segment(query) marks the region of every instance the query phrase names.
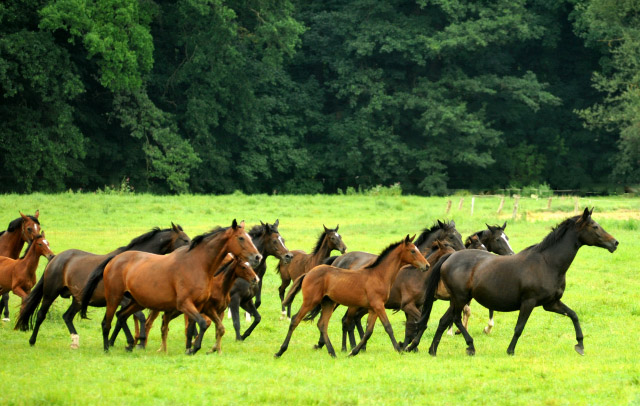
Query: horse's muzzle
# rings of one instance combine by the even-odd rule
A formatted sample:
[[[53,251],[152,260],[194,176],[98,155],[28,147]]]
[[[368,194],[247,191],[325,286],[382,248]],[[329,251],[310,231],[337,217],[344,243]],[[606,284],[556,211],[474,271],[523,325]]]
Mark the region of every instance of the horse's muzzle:
[[[613,253],[617,248],[619,244],[620,243],[616,240],[614,239],[609,241],[605,244],[610,253]]]
[[[254,254],[256,255],[252,255],[249,259],[250,265],[253,267],[257,267],[262,259],[262,255],[258,254]]]
[[[282,259],[285,264],[286,264],[290,263],[293,258],[293,254],[291,252],[287,252],[283,257]]]

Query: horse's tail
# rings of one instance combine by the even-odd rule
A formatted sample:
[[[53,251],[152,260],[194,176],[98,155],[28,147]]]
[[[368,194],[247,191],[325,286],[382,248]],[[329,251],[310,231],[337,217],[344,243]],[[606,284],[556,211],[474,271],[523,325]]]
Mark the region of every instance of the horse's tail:
[[[417,323],[418,329],[425,329],[430,316],[435,298],[435,294],[440,281],[442,264],[447,260],[451,253],[449,253],[440,258],[440,259],[432,269],[429,277],[427,281],[426,286],[424,301],[421,312],[421,316]]]
[[[326,265],[332,265],[332,263],[340,256],[331,256],[323,260],[321,264]]]
[[[303,319],[305,321],[310,321],[314,320],[317,315],[321,312],[322,308],[322,303],[319,304],[309,312],[307,314]],[[327,300],[327,298],[324,299]]]
[[[82,292],[81,309],[80,315],[83,319],[87,319],[87,309],[92,297],[95,290],[100,281],[102,281],[105,267],[114,257],[114,255],[108,257],[99,265],[92,271]]]
[[[301,289],[301,286],[303,281],[307,274],[305,273],[296,279],[290,289],[283,301],[282,304],[284,307],[291,305],[292,302],[297,294]]]
[[[32,330],[34,325],[36,312],[42,299],[44,290],[44,274],[36,284],[29,294],[25,299],[20,311],[14,330],[18,330],[23,331]]]

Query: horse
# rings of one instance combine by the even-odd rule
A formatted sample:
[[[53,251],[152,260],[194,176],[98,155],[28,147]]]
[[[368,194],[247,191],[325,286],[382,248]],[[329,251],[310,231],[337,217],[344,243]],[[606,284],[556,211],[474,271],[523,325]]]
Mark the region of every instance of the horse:
[[[344,254],[347,248],[338,232],[339,226],[338,224],[335,229],[328,229],[323,224],[324,230],[320,235],[312,252],[308,254],[301,250],[297,250],[291,251],[293,258],[287,263],[281,260],[278,264],[276,269],[280,276],[282,282],[278,289],[281,302],[284,302],[285,293],[286,289],[290,283],[316,266],[322,263],[330,254],[333,250],[337,250]],[[282,304],[282,316],[291,318],[291,305],[286,306]]]
[[[425,286],[431,271],[423,272],[412,266],[407,265],[401,268],[390,289],[389,297],[385,304],[385,308],[396,311],[402,310],[405,314],[406,319],[405,332],[405,339],[398,345],[402,347],[410,342],[414,335],[413,329],[420,316],[420,309],[424,301]],[[348,334],[352,350],[356,346],[354,332],[355,320],[360,320],[367,312],[365,308],[349,308],[342,319],[342,351],[347,351],[346,340]],[[437,240],[433,243],[431,251],[426,258],[429,264],[435,264],[442,256],[456,251],[450,246]],[[321,348],[324,343],[321,337],[316,348]]]
[[[416,240],[415,244],[423,255],[427,255],[432,248],[435,241],[439,241],[455,250],[464,250],[465,246],[462,241],[461,234],[457,231],[454,221],[446,222],[437,219],[435,224],[429,228],[424,228]],[[363,268],[372,263],[376,260],[377,255],[359,251],[354,251],[337,257],[333,257],[333,261],[325,261],[325,263],[339,268],[348,269],[356,269]],[[361,339],[363,337],[364,331],[361,321],[361,319],[367,312],[362,312],[354,316],[353,323],[346,323],[347,313],[343,317],[343,336],[343,350],[346,346],[344,339],[344,335],[346,331],[353,335],[353,327],[357,328]],[[315,348],[321,348],[323,344],[322,336]]]
[[[502,226],[491,226],[486,223],[487,229],[479,231],[469,236],[465,241],[465,247],[468,249],[482,249],[500,255],[513,255],[514,252],[510,245],[508,236],[504,232],[507,225],[506,220]],[[493,316],[493,310],[489,310],[489,321],[483,332],[490,335],[491,330],[495,324]],[[467,305],[464,310],[463,324],[467,327],[470,314],[470,307]]]
[[[337,303],[351,307],[363,307],[369,310],[367,329],[361,342],[351,351],[350,356],[355,356],[371,335],[376,319],[380,319],[396,350],[400,350],[385,310],[385,304],[389,296],[390,289],[402,265],[410,264],[424,271],[430,266],[428,262],[412,242],[416,236],[410,238],[408,234],[404,239],[387,247],[378,257],[375,262],[361,270],[348,270],[326,265],[320,265],[296,279],[285,299],[285,304],[289,305],[299,290],[303,292],[303,302],[299,312],[293,317],[286,337],[275,357],[279,357],[286,351],[293,332],[302,319],[310,312],[306,320],[312,320],[321,310],[322,314],[317,324],[330,356],[335,357],[335,352],[327,334],[327,325]]]
[[[583,336],[577,314],[561,301],[566,285],[566,274],[579,249],[584,245],[604,248],[613,253],[620,243],[592,219],[593,209],[586,208],[582,214],[567,219],[554,228],[539,244],[533,245],[512,256],[498,256],[484,251],[468,250],[454,253],[441,259],[434,267],[426,289],[426,298],[418,325],[418,333],[406,350],[417,348],[430,316],[436,287],[442,279],[450,295],[450,306],[440,321],[429,350],[434,357],[442,334],[452,320],[461,331],[467,344],[466,354],[475,355],[475,349],[472,338],[462,324],[460,314],[465,304],[474,299],[487,308],[500,311],[519,311],[513,337],[507,349],[507,354],[514,355],[517,342],[533,309],[540,305],[547,311],[567,316],[573,321],[577,343],[574,348],[578,354],[584,355]]]
[[[462,241],[460,233],[456,230],[454,221],[446,222],[438,220],[432,227],[423,229],[421,233],[416,240],[415,244],[424,256],[431,248],[434,241],[438,240],[447,244],[457,250],[466,249]],[[359,251],[353,251],[346,254],[335,257],[331,257],[323,263],[345,269],[357,269],[362,268],[374,262],[377,256],[375,254]]]
[[[0,257],[0,294],[8,293],[10,291],[17,295],[21,298],[23,303],[33,287],[36,283],[36,270],[38,266],[40,256],[45,256],[49,261],[55,256],[51,249],[43,231],[42,233],[35,236],[28,246],[24,256],[19,259],[14,259],[6,257]]]
[[[226,255],[230,253],[242,260],[257,265],[262,258],[244,228],[244,221],[238,224],[234,218],[231,226],[224,228],[220,227],[194,238],[189,246],[181,248],[167,255],[159,255],[136,251],[128,251],[117,255],[108,263],[101,274],[102,278],[91,278],[84,291],[81,312],[84,317],[93,290],[97,285],[96,279],[102,279],[104,286],[104,295],[106,303],[106,313],[102,323],[104,351],[109,352],[109,332],[117,308],[126,294],[132,301],[118,312],[117,316],[127,337],[127,351],[132,350],[134,341],[125,323],[127,318],[135,312],[145,308],[166,312],[179,311],[198,323],[200,331],[193,347],[188,353],[193,355],[200,349],[203,336],[209,324],[201,314],[201,310],[209,298],[210,284],[214,274],[220,267]]]
[[[39,234],[41,230],[39,220],[39,209],[32,215],[25,215],[19,211],[20,217],[10,222],[7,230],[0,232],[0,256],[14,259],[18,259],[25,243],[30,243],[35,236]],[[4,313],[3,321],[6,322],[10,321],[9,298],[9,293],[2,294],[2,300],[0,303],[0,313]]]
[[[55,256],[48,264],[44,271],[43,275],[25,301],[20,313],[15,329],[25,331],[32,328],[33,332],[29,340],[30,345],[35,345],[39,329],[45,318],[50,307],[57,297],[72,298],[72,302],[62,317],[71,335],[71,348],[76,350],[79,346],[79,337],[73,323],[73,319],[80,309],[80,304],[82,300],[82,291],[94,269],[117,254],[130,250],[144,251],[161,254],[169,253],[180,247],[190,243],[190,239],[183,230],[181,226],[172,224],[171,228],[165,229],[155,228],[148,232],[133,239],[127,246],[121,247],[105,255],[99,255],[75,249],[66,250]],[[97,291],[90,305],[98,307],[104,306],[104,296],[102,286]],[[138,316],[144,324],[144,316],[139,312]],[[143,327],[140,334],[145,335]],[[40,307],[36,315],[39,304]]]
[[[221,352],[221,339],[225,332],[224,326],[222,322],[224,313],[230,303],[232,287],[240,280],[245,281],[256,289],[259,284],[260,278],[248,262],[239,260],[231,254],[227,254],[227,260],[215,274],[210,283],[209,297],[202,309],[202,313],[209,319],[207,322],[213,321],[216,326],[216,343],[208,353]],[[162,332],[162,346],[159,351],[167,352],[167,347],[168,323],[174,318],[178,316],[181,312],[175,311],[169,314],[165,313],[163,317]],[[186,351],[189,352],[192,344],[192,340],[195,329],[195,322],[191,320],[186,319]]]

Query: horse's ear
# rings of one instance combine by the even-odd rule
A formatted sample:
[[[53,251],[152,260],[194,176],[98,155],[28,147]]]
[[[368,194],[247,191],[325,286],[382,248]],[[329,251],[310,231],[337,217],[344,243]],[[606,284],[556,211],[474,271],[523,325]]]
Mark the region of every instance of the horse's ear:
[[[41,235],[43,239],[47,237],[45,237],[45,233],[43,230],[40,235]]]
[[[28,217],[21,212],[19,212],[20,216],[25,220],[28,220]]]
[[[495,228],[494,227],[489,225],[486,222],[485,224],[490,231],[493,232],[495,231]]]
[[[442,222],[438,219],[437,222],[439,227],[442,228],[444,227],[444,223]]]
[[[234,231],[237,228],[238,224],[236,220],[237,219],[234,219],[231,226]]]
[[[339,228],[339,224],[338,223],[335,229],[336,233],[337,232]]]
[[[260,224],[264,227],[267,225],[261,221],[260,220]]]
[[[507,225],[507,222],[505,221],[502,227],[503,230],[505,230]]]
[[[407,244],[410,240],[409,241],[410,237],[410,236],[408,233],[403,241],[404,244]]]
[[[451,227],[455,227],[455,221],[451,220],[450,223],[449,223]]]
[[[276,219],[276,220],[273,225],[273,226],[277,228],[279,224],[279,219]]]
[[[177,226],[172,222],[171,223],[171,227],[173,231],[178,232],[179,232],[179,230]]]
[[[589,215],[591,216],[594,210],[594,207],[592,207],[592,209],[590,211]]]
[[[327,227],[323,224],[323,226],[325,233],[329,231],[328,230]]]
[[[36,210],[35,214],[34,212],[34,217],[37,218],[39,217],[39,210]]]
[[[588,208],[589,207],[586,207],[582,215],[581,219],[585,221],[588,220],[591,214],[591,213]]]
[[[238,226],[240,227],[238,228],[244,228],[245,226],[245,222],[243,219]]]

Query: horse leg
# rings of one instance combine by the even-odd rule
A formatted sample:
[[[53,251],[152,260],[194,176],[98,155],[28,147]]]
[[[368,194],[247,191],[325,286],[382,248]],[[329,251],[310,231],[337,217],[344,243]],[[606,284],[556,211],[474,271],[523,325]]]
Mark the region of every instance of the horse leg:
[[[109,351],[109,332],[111,328],[112,321],[120,301],[116,301],[114,304],[110,304],[107,300],[106,312],[102,322],[103,344],[104,351],[107,352]]]
[[[10,321],[9,298],[9,293],[7,292],[2,295],[2,299],[0,307],[0,311],[1,309],[3,313],[3,321],[6,322]]]
[[[278,289],[281,302],[281,304],[284,300],[286,289],[290,283],[291,281],[290,279],[284,278],[281,274],[282,280],[281,284]],[[286,310],[284,305],[281,305],[281,319],[282,319],[287,316]],[[289,313],[290,315],[290,310]]]
[[[405,303],[402,307],[403,312],[404,311],[406,319],[405,330],[405,336],[404,341],[400,344],[403,349],[408,346],[415,335],[416,324],[420,317],[421,313],[414,301],[409,303]]]
[[[444,332],[451,324],[453,320],[453,314],[454,308],[452,303],[445,313],[441,318],[429,349],[429,355],[436,356],[438,346],[442,336]],[[414,337],[412,344],[417,340]],[[421,334],[417,337],[421,336]]]
[[[239,311],[240,305],[240,295],[233,295],[229,303],[229,311],[231,315],[232,321],[236,336],[236,341],[242,341],[243,339],[240,333],[241,326],[240,319]]]
[[[223,317],[220,317],[223,315],[224,311],[219,314],[215,311],[213,311],[208,315],[210,320],[209,323],[213,322],[216,327],[216,342],[214,346],[207,353],[221,352],[221,340],[225,332],[225,329],[223,323]]]
[[[493,312],[494,314],[493,310],[489,309],[489,321],[486,327],[484,328],[483,332],[486,334],[490,334],[492,328],[493,328],[494,325]]]
[[[145,349],[146,343],[146,327],[145,329],[146,319],[144,314],[142,311],[138,311],[133,314],[133,316],[136,322],[136,334],[134,342],[134,346],[137,342],[137,347],[141,349]]]
[[[192,355],[196,353],[201,347],[203,337],[209,325],[205,319],[200,313],[194,304],[190,299],[188,299],[179,304],[177,310],[185,314],[185,316],[192,320],[196,322],[200,328],[200,331],[192,347],[186,352],[188,355]]]
[[[159,315],[159,311],[151,310],[149,313],[145,322],[145,332],[146,332],[144,340],[141,340],[141,341],[145,349],[148,341],[148,334],[151,330],[153,324],[155,320],[158,316]]]
[[[305,302],[303,298],[303,303],[299,311],[291,320],[286,338],[278,351],[274,356],[277,358],[281,357],[283,353],[287,350],[293,332],[302,320],[306,314],[314,308],[318,304],[316,301],[310,302]]]
[[[324,342],[327,348],[328,352],[331,357],[335,358],[336,356],[334,349],[330,340],[327,332],[329,321],[335,308],[335,303],[330,300],[324,300],[322,304],[321,316],[317,324]]]
[[[67,310],[62,316],[65,323],[71,336],[71,341],[70,349],[79,349],[79,336],[77,332],[73,323],[74,316],[81,310],[80,304],[73,297],[71,304]]]
[[[376,313],[373,309],[369,309],[369,315],[367,321],[367,328],[361,340],[351,351],[347,356],[354,356],[358,354],[363,346],[367,343],[366,342],[372,334],[376,319],[378,317]]]
[[[181,313],[177,311],[171,312],[165,312],[162,317],[161,336],[161,347],[156,352],[162,352],[167,353],[167,341],[169,326],[170,321],[179,316]],[[153,319],[151,319],[153,313],[150,313],[149,317],[152,321],[160,313],[156,311],[153,315]]]
[[[469,307],[466,304],[462,309],[454,308],[453,313],[453,321],[458,329],[460,330],[468,346],[466,350],[467,354],[471,356],[475,355],[475,350],[472,338],[468,332],[462,320],[461,313],[465,307]]]
[[[45,319],[49,309],[52,304],[57,297],[56,294],[52,299],[44,293],[40,307],[37,313],[36,320],[31,337],[30,336],[29,342],[31,346],[35,345],[39,329],[41,325]]]
[[[514,355],[515,347],[519,338],[523,331],[527,321],[536,303],[535,299],[527,299],[521,303],[520,311],[518,317],[513,337],[507,350],[507,354]]]
[[[241,305],[243,309],[251,314],[253,318],[253,322],[245,332],[241,335],[241,340],[245,340],[252,332],[255,328],[261,321],[261,316],[258,311],[252,300],[250,299]]]
[[[400,352],[401,349],[395,338],[391,324],[389,321],[384,305],[384,301],[380,303],[376,303],[374,308],[390,339],[393,346],[396,351]]]
[[[122,329],[125,334],[127,341],[127,346],[124,348],[128,351],[132,351],[134,344],[134,339],[128,326],[126,323],[127,319],[133,314],[143,309],[143,307],[139,305],[134,301],[131,301],[127,306],[116,313],[117,320],[121,325]]]
[[[543,308],[548,311],[560,314],[568,317],[572,320],[576,334],[577,345],[574,346],[574,348],[579,355],[584,355],[583,336],[579,322],[577,314],[565,304],[559,300],[551,304],[545,305]]]
[[[342,353],[347,351],[346,340],[347,342],[347,337],[350,333],[349,328],[350,327],[349,322],[350,321],[348,316],[349,312],[348,308],[342,319],[342,344],[341,349]],[[354,347],[353,345],[352,348]]]

